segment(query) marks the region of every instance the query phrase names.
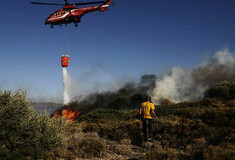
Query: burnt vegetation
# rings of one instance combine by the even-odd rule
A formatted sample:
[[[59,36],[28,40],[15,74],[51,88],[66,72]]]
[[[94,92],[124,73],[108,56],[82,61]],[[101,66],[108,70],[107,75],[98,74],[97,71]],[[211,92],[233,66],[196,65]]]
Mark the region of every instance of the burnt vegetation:
[[[121,97],[114,93],[110,96],[97,94],[91,95],[89,103],[84,101],[79,103],[89,108],[80,117],[74,121],[70,122],[63,126],[64,134],[61,138],[58,134],[61,128],[52,127],[57,125],[63,121],[46,118],[42,115],[38,116],[34,115],[30,108],[28,103],[22,95],[18,93],[13,94],[6,92],[1,92],[0,101],[1,106],[0,111],[1,116],[0,127],[1,138],[0,145],[0,157],[9,156],[9,158],[20,155],[29,159],[43,158],[48,160],[53,159],[81,159],[85,158],[96,159],[125,159],[148,160],[164,159],[175,160],[194,160],[234,159],[235,155],[235,80],[218,83],[214,86],[206,89],[204,99],[193,102],[188,102],[174,103],[166,99],[162,99],[156,107],[155,112],[159,118],[153,120],[153,142],[143,142],[142,124],[140,118],[138,109],[148,91],[140,94],[148,85],[142,88],[140,84],[132,85],[128,84],[117,92],[122,92]],[[78,103],[69,105],[75,110],[78,106]],[[40,154],[33,149],[30,145],[40,149]],[[43,135],[45,139],[41,143],[40,139]],[[55,134],[55,137],[51,138],[51,133]],[[16,106],[21,107],[18,111]],[[24,107],[25,112],[21,112]],[[97,109],[93,108],[95,104]],[[91,100],[95,97],[94,101]]]

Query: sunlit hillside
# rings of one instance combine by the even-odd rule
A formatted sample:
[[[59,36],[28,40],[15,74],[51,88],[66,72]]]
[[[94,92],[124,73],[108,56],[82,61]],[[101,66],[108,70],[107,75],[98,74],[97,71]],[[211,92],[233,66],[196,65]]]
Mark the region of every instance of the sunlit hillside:
[[[48,160],[59,159],[63,160],[74,159],[113,159],[146,160],[167,159],[172,160],[203,159],[207,160],[224,159],[234,159],[235,155],[235,81],[226,81],[222,82],[206,90],[204,98],[200,101],[173,103],[166,99],[162,99],[160,105],[157,105],[155,111],[159,119],[153,119],[153,142],[143,142],[142,124],[139,113],[139,105],[134,109],[119,110],[111,108],[96,109],[80,116],[71,121],[67,122],[63,117],[59,118],[51,118],[46,115],[41,115],[35,114],[25,97],[24,93],[20,92],[13,93],[9,92],[1,92],[0,99],[0,133],[1,137],[0,144],[0,159],[38,159],[44,159]],[[131,95],[125,102],[134,101]],[[117,105],[119,100],[115,99]]]

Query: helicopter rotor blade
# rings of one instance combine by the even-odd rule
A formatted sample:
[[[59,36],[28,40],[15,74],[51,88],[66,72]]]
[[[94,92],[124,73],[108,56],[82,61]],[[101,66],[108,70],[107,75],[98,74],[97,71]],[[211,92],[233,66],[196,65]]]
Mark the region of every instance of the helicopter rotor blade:
[[[95,4],[106,3],[106,1],[94,1],[96,2],[92,2],[78,3],[73,4],[75,5],[84,5]]]
[[[60,4],[52,3],[48,3],[34,2],[29,2],[32,4],[46,5],[62,5],[63,6],[65,4]]]

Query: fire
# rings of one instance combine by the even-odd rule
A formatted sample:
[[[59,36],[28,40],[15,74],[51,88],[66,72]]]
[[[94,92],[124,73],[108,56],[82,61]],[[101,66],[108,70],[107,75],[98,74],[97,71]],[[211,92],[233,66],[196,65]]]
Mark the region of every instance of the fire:
[[[60,118],[62,116],[60,112],[58,111],[56,111],[53,116],[55,118]]]
[[[76,118],[78,117],[81,112],[81,110],[73,112],[71,108],[68,106],[66,110],[65,108],[62,112],[62,114],[58,111],[55,112],[53,116],[55,118],[63,118],[67,120],[68,121],[72,121]]]

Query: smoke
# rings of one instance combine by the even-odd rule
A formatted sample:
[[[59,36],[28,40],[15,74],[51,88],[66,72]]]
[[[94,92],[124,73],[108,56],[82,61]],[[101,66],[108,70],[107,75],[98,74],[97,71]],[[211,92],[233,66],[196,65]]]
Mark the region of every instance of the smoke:
[[[83,99],[87,96],[93,93],[109,91],[110,92],[118,90],[121,86],[119,82],[115,79],[108,73],[109,67],[99,62],[95,62],[88,67],[90,67],[88,71],[84,72],[78,76],[77,77],[73,76],[72,76],[70,83],[69,93],[71,98],[72,98],[71,101],[78,101],[78,99],[82,100]]]
[[[97,76],[93,77],[94,73],[101,75],[101,80],[104,80],[104,76],[105,77],[112,82],[110,86],[119,86],[116,81],[111,78],[108,75],[96,70],[84,76],[85,78],[79,81],[70,81],[65,67],[63,70],[64,84],[64,104],[70,103],[71,107],[76,110],[82,109],[84,114],[95,109],[100,108],[128,109],[132,109],[138,107],[145,100],[146,96],[150,94],[154,103],[154,104],[158,104],[160,100],[166,98],[173,102],[190,101],[194,101],[203,98],[204,92],[206,88],[214,85],[219,82],[226,80],[231,80],[235,78],[235,58],[233,54],[227,49],[223,49],[215,53],[213,57],[198,67],[194,69],[185,69],[181,67],[173,67],[170,72],[166,74],[161,77],[157,77],[156,75],[143,75],[139,81],[130,81],[125,83],[120,87],[114,90],[102,90],[98,89],[93,91],[92,93],[85,94],[84,93],[79,85],[85,86],[81,82],[85,81],[86,83],[89,79],[98,80]],[[73,90],[78,91],[78,88],[80,92],[74,92]],[[95,88],[90,86],[91,90]],[[81,93],[84,94],[82,98]]]
[[[205,64],[199,67],[193,72],[193,76],[197,83],[200,83],[204,85],[214,85],[214,84],[223,80],[230,80],[235,78],[235,58],[233,54],[226,48],[226,49],[216,52],[214,57],[212,60]]]
[[[67,72],[67,68],[65,67],[63,67],[63,104],[65,105],[69,103],[70,101],[69,91],[70,85],[70,80],[69,76]]]
[[[143,75],[138,83],[131,81],[125,83],[118,89],[114,91],[100,91],[94,92],[88,95],[82,99],[78,97],[73,97],[73,103],[69,105],[74,109],[77,110],[82,109],[83,113],[83,114],[98,108],[105,108],[122,109],[126,110],[127,109],[132,109],[138,107],[141,102],[146,99],[147,92],[154,89],[155,87],[155,82],[157,78],[156,75]]]
[[[153,90],[149,92],[152,97],[153,103],[158,104],[160,100],[166,98],[174,102],[188,101],[192,101],[197,100],[203,97],[203,93],[207,87],[209,87],[215,84],[224,80],[231,80],[235,78],[235,58],[233,54],[226,48],[215,53],[214,57],[210,60],[204,64],[193,70],[187,70],[180,67],[176,67],[172,68],[170,72],[161,78],[156,80],[155,85],[157,86]]]

